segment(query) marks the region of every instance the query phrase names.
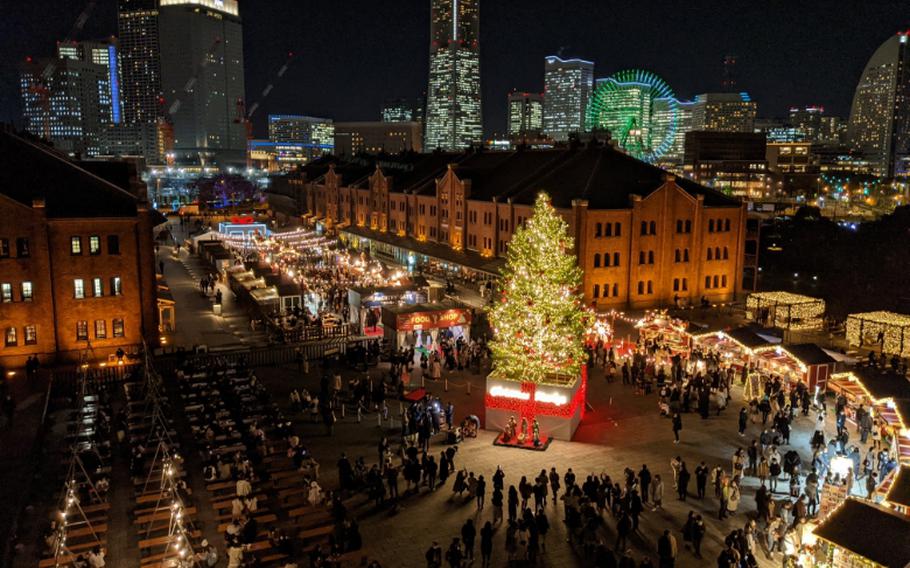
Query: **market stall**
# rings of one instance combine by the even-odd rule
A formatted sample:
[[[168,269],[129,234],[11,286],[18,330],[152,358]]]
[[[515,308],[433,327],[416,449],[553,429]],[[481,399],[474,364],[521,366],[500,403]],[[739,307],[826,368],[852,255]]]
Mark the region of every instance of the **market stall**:
[[[877,311],[848,315],[846,325],[846,337],[849,345],[857,347],[865,347],[870,348],[874,346],[880,347],[882,353],[896,355],[903,357],[910,357],[910,316],[886,311]]]
[[[421,277],[405,278],[399,285],[369,286],[354,286],[349,288],[347,294],[350,318],[350,322],[365,334],[370,335],[382,335],[382,310],[383,306],[406,305],[412,305],[426,303],[428,299],[426,278]]]
[[[817,565],[826,565],[834,568],[905,567],[910,563],[910,518],[884,506],[853,498],[849,498],[823,519],[813,531],[816,540],[817,553],[815,558]]]
[[[783,378],[785,382],[793,385],[799,382],[805,383],[809,388],[824,392],[828,380],[833,372],[836,361],[824,350],[815,344],[811,343],[803,344],[773,345],[754,349],[756,365],[763,371]]]
[[[787,292],[776,291],[772,292],[756,292],[748,295],[746,301],[746,314],[749,319],[767,326],[791,330],[802,330],[821,329],[825,310],[825,304],[824,300]]]
[[[748,367],[753,363],[756,349],[772,346],[781,341],[772,341],[773,337],[757,334],[748,326],[742,326],[728,330],[714,331],[693,335],[693,346],[702,350],[716,353],[722,361],[739,368]]]
[[[645,316],[634,325],[639,331],[639,344],[654,342],[659,343],[673,355],[687,356],[690,350],[692,337],[690,331],[690,325],[687,321],[669,316],[667,310],[656,310],[646,312]]]
[[[888,481],[889,484],[885,491],[883,502],[897,511],[905,515],[910,515],[910,466],[905,465],[901,465],[893,471]]]
[[[467,305],[452,302],[436,304],[420,304],[386,307],[381,311],[385,337],[393,350],[412,345],[427,348],[438,343],[441,335],[456,340],[462,336],[466,342],[470,340],[470,326],[472,319],[472,311]]]

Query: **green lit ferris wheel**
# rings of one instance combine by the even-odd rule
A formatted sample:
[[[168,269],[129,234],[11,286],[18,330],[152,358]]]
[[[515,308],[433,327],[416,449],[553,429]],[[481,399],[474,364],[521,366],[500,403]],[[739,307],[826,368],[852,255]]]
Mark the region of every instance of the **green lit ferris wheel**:
[[[588,131],[607,130],[620,147],[637,158],[649,162],[656,162],[672,148],[676,136],[679,110],[678,102],[672,90],[664,80],[649,71],[631,69],[618,72],[605,79],[598,80],[586,115],[586,127]]]

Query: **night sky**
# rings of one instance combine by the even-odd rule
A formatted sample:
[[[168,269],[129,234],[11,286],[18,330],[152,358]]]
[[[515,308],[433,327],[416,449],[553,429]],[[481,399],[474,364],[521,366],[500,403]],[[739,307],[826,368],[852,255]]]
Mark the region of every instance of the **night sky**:
[[[783,116],[792,105],[821,104],[831,113],[847,116],[856,83],[869,56],[891,33],[910,27],[910,10],[904,0],[481,0],[481,60],[485,133],[503,131],[506,124],[506,93],[512,89],[543,91],[543,57],[561,50],[563,55],[595,60],[597,78],[627,67],[642,67],[663,76],[681,99],[719,88],[724,54],[738,55],[737,76],[739,90],[747,90],[758,103],[759,116]],[[428,60],[429,0],[243,0],[247,101],[254,102],[291,49],[300,55],[254,117],[257,134],[262,136],[267,113],[291,113],[333,117],[337,120],[377,120],[384,99],[415,96],[426,87]],[[65,37],[86,2],[79,0],[30,0],[4,12],[0,27],[0,121],[19,120],[18,64],[26,55],[41,56],[52,54],[55,40]],[[86,39],[116,34],[116,0],[99,0],[81,38]]]

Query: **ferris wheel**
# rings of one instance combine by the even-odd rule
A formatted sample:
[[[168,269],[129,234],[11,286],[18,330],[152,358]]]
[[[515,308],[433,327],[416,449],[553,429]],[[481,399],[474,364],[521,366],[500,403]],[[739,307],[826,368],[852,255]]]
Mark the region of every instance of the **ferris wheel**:
[[[672,90],[666,82],[654,73],[638,69],[621,70],[605,79],[598,80],[587,110],[586,127],[589,131],[607,130],[620,147],[635,157],[644,161],[653,162],[658,160],[671,149],[675,140],[679,117],[679,104]]]

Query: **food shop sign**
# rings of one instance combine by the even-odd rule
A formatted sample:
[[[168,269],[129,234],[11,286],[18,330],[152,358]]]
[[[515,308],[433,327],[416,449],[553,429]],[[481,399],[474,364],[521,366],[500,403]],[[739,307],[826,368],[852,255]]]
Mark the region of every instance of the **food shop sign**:
[[[469,311],[460,309],[452,309],[448,310],[435,312],[419,312],[397,315],[396,327],[398,331],[405,331],[429,329],[437,329],[465,325],[471,322],[471,316]]]

